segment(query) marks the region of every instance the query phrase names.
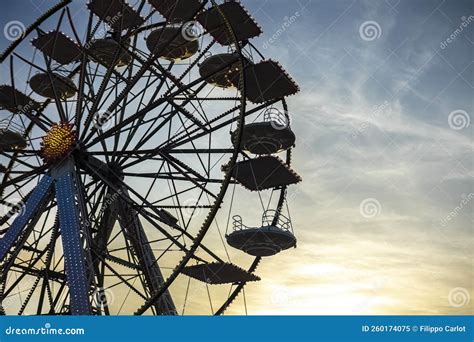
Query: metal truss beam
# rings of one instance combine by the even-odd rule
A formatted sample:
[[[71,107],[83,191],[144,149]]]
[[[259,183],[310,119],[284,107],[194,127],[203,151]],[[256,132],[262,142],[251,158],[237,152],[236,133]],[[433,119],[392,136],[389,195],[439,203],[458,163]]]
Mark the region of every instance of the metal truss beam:
[[[35,188],[24,205],[20,209],[19,214],[15,219],[7,231],[2,239],[0,239],[0,261],[3,261],[6,256],[23,231],[26,225],[32,218],[45,200],[52,184],[52,178],[48,176],[44,176]]]
[[[70,310],[72,315],[90,315],[92,312],[89,296],[90,284],[88,277],[90,272],[87,267],[87,261],[84,241],[81,236],[81,228],[79,212],[79,207],[76,198],[77,191],[75,182],[74,171],[72,163],[66,163],[66,166],[56,171],[55,183],[56,195],[58,206],[59,222],[62,240],[67,284],[69,288],[70,304]]]

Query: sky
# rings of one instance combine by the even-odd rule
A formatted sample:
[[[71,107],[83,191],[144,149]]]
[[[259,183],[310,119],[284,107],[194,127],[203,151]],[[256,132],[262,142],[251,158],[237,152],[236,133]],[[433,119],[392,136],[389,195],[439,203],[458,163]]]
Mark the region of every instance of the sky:
[[[293,166],[304,181],[288,191],[290,211],[299,246],[264,260],[257,273],[263,280],[245,287],[248,314],[474,314],[473,258],[474,184],[473,124],[474,50],[474,2],[458,0],[313,1],[248,0],[242,2],[263,29],[263,34],[253,41],[266,57],[279,61],[300,86],[301,92],[287,99],[292,120],[291,125],[297,137]],[[51,6],[52,1],[35,1],[33,5],[25,1],[3,1],[0,26],[13,19],[29,23]],[[2,50],[10,43],[3,35],[0,40]],[[29,4],[30,12],[22,11],[22,2]],[[239,210],[249,210],[243,202]]]

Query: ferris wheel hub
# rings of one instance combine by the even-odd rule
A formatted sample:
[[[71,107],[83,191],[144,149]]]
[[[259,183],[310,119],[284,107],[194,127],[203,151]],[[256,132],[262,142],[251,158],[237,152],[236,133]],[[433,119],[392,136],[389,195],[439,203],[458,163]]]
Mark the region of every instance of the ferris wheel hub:
[[[46,161],[44,162],[53,163],[59,161],[67,157],[74,148],[76,144],[76,138],[74,129],[72,124],[64,122],[60,122],[52,125],[50,130],[48,132],[43,138],[41,144],[41,149],[40,153],[41,157]]]

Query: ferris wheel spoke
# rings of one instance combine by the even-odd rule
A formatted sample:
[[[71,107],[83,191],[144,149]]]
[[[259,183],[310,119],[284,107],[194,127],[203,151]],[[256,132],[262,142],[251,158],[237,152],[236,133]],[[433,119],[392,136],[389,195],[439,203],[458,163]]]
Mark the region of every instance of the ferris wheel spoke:
[[[59,116],[63,122],[67,122],[67,115],[62,104],[60,99],[57,93],[57,90],[53,82],[53,74],[51,66],[52,57],[48,56],[44,51],[42,53],[46,67],[47,72],[53,93],[54,99]],[[56,32],[59,32],[66,10],[64,8],[61,12],[56,28]],[[54,50],[56,48],[59,35],[55,35],[52,49]],[[38,28],[37,31],[39,36],[45,33]]]
[[[173,199],[173,203],[177,202],[176,203],[178,207],[179,215],[181,216],[181,220],[184,225],[185,221],[181,206],[180,199],[179,194],[180,196],[180,192],[177,191],[176,184],[175,180],[171,178],[171,179],[168,180],[168,186],[171,182],[171,184],[173,188],[172,194],[176,195],[169,198]],[[171,172],[171,170],[169,164],[168,165],[168,171]],[[202,196],[202,191],[203,193],[202,189],[199,198]],[[196,201],[198,204],[199,199]],[[194,210],[193,208],[193,214],[194,212],[195,208]]]
[[[126,68],[120,72],[112,68],[112,72],[110,76],[107,76],[107,73],[103,75],[99,74],[98,72],[100,65],[98,64],[95,71],[94,78],[101,78],[106,81],[106,85],[104,93],[101,99],[100,98],[101,103],[99,103],[99,107],[102,107],[102,104],[106,104],[110,98],[115,96],[114,91],[117,90],[117,85],[122,83],[126,85],[129,81],[130,77],[125,74],[131,71],[132,68]],[[89,58],[94,58],[93,55],[87,54]],[[132,93],[131,91],[128,93]],[[108,89],[107,87],[108,84]]]
[[[115,225],[118,219],[118,211],[119,211],[116,197],[114,200],[114,195],[113,191],[108,190],[106,194],[104,203],[101,209],[102,215],[99,219],[98,227],[97,232],[94,238],[93,248],[97,251],[96,254],[100,254],[101,252],[106,250],[108,241],[113,242],[113,237],[110,241],[110,236]]]
[[[88,148],[92,146],[98,142],[107,138],[113,135],[117,137],[124,133],[128,131],[129,135],[127,138],[126,144],[128,144],[135,135],[137,131],[143,124],[148,123],[144,119],[146,113],[143,115],[134,117],[129,120],[129,125],[124,125],[114,130],[113,134],[108,131],[105,133],[101,132],[98,136],[94,141],[94,142],[87,146]],[[143,92],[136,95],[128,102],[131,102],[141,94],[145,94],[146,89]],[[120,113],[125,109],[125,105],[119,109]],[[107,118],[101,117],[103,118],[99,120],[104,120],[108,121],[112,118]],[[161,116],[161,114],[153,120],[158,120]],[[126,101],[126,96],[123,100]],[[122,120],[119,122],[123,122],[123,117]]]
[[[11,178],[3,183],[0,188],[0,192],[2,192],[4,188],[5,188],[19,182],[31,177],[35,177],[39,175],[43,172],[48,169],[47,165],[42,165],[30,171],[24,173],[20,176],[13,178]]]
[[[91,230],[91,248],[93,249],[97,248],[102,245],[98,240],[101,236],[106,233],[106,226],[104,226],[105,219],[104,218],[106,214],[105,210],[107,209],[106,206],[101,207],[101,202],[107,199],[104,194],[106,193],[106,188],[102,187],[98,196],[92,200],[92,203],[89,203],[89,213],[88,222],[90,226]]]
[[[235,149],[229,148],[211,148],[207,149],[201,148],[182,148],[178,149],[160,150],[158,152],[163,152],[169,154],[224,154],[233,153]],[[121,154],[128,159],[129,158],[137,158],[142,155],[146,154],[155,153],[157,149],[144,149],[142,150],[121,150],[120,153]],[[89,151],[88,154],[95,156],[108,155],[112,155],[116,151]],[[128,166],[128,164],[124,164]]]
[[[17,58],[31,67],[41,72],[45,73],[48,71],[34,62],[29,60],[18,53],[14,52],[11,57],[13,57],[13,56]]]
[[[238,105],[226,111],[222,114],[213,119],[208,122],[209,127],[206,132],[202,132],[202,134],[197,134],[194,136],[191,134],[196,133],[202,131],[198,128],[192,126],[194,125],[186,126],[180,131],[176,132],[174,135],[169,138],[167,142],[160,145],[159,148],[170,149],[174,147],[174,145],[179,146],[177,143],[186,138],[189,138],[182,144],[188,143],[204,136],[212,133],[216,130],[212,128],[211,124],[216,122],[232,114],[242,107]],[[233,122],[239,120],[234,118],[236,120],[230,120],[221,125],[219,128],[221,128],[232,124]],[[251,112],[246,115],[252,114]]]
[[[189,136],[184,136],[180,138],[175,141],[171,140],[171,142],[168,147],[175,147],[180,146],[189,142],[195,140],[220,129],[228,126],[237,121],[239,117],[233,117],[223,122],[210,127],[207,132],[201,132],[194,135],[189,134]],[[275,103],[281,101],[281,99],[275,99],[265,103],[245,112],[244,116],[246,117],[257,112],[258,112]],[[199,130],[195,128],[194,132],[189,133],[199,132]]]
[[[166,112],[165,111],[168,107],[169,103],[163,107],[162,111],[158,114],[153,123],[142,136],[133,149],[139,151],[147,141],[148,141],[167,125],[171,128],[171,123],[174,115],[178,114],[178,110],[173,110]],[[162,118],[165,117],[157,126],[153,128],[153,125],[157,123],[159,118],[160,119]],[[125,158],[123,158],[121,163],[125,162]]]
[[[17,265],[13,265],[9,270],[9,272],[14,273],[19,273],[18,277],[9,287],[5,289],[3,296],[3,300],[15,295],[15,293],[12,293],[27,276],[42,277],[44,280],[47,279],[47,282],[55,282],[61,284],[65,284],[65,277],[58,272],[55,272],[48,270]]]
[[[3,268],[2,272],[4,278],[8,275],[8,271],[13,267],[23,267],[17,262],[15,263],[13,258],[11,258],[7,265],[3,265]],[[36,265],[42,258],[43,256],[46,252],[46,250],[42,251],[37,251],[37,255],[34,259],[33,256],[29,261],[28,269],[30,269]],[[21,280],[25,275],[21,275],[16,281],[16,282],[11,285],[10,289],[9,290],[8,288],[4,295],[8,295],[13,289]],[[21,248],[25,248],[24,244]]]
[[[96,177],[100,178],[110,189],[112,189],[117,196],[123,200],[126,204],[130,206],[145,218],[150,224],[156,228],[169,239],[175,243],[182,251],[186,252],[187,248],[176,239],[162,227],[156,223],[157,217],[152,218],[142,207],[141,205],[135,202],[127,195],[128,191],[129,191],[141,201],[145,199],[132,188],[122,181],[116,178],[118,185],[113,184],[104,176],[99,172],[95,171],[91,165],[87,165],[88,170]],[[162,221],[161,217],[158,221]]]
[[[161,154],[164,158],[174,169],[182,174],[186,178],[196,186],[215,199],[217,196],[206,188],[207,187],[199,182],[207,183],[207,178],[201,175],[191,168],[184,163],[173,157],[168,154]],[[198,178],[200,182],[193,179],[189,174],[191,174]]]
[[[199,246],[204,251],[212,258],[216,261],[220,262],[224,262],[223,261],[216,253],[212,252],[212,250],[204,245],[203,243],[200,243]],[[181,234],[185,236],[191,240],[195,240],[195,236],[191,234],[185,229],[177,225],[175,227]],[[193,254],[192,258],[197,261],[206,263],[207,261],[204,259]],[[150,206],[151,209],[154,206]],[[152,215],[154,214],[149,213]]]
[[[245,285],[246,285],[246,282],[242,282],[238,283],[235,289],[229,295],[227,299],[222,305],[214,314],[215,315],[222,315],[231,303],[235,300],[239,293],[243,290]],[[260,257],[256,257],[253,262],[248,271],[252,273],[255,271],[259,264],[262,258]]]
[[[208,128],[206,132],[202,132],[198,127],[188,131],[192,127],[188,127],[182,131],[169,138],[167,142],[160,145],[154,149],[149,150],[145,150],[145,154],[138,158],[136,160],[124,165],[124,168],[137,164],[149,158],[156,157],[154,156],[159,155],[164,151],[169,151],[168,154],[172,152],[176,146],[180,146],[198,139],[219,129],[230,125],[239,119],[235,117],[230,119],[225,122],[212,127]],[[219,120],[237,110],[241,107],[237,106],[232,109],[217,117],[209,122],[209,125],[214,122]],[[246,116],[250,115],[260,110],[266,106],[262,105],[245,113]],[[196,132],[198,134],[191,135]],[[189,132],[186,134],[182,132]],[[177,137],[182,136],[179,138]]]
[[[0,154],[12,160],[17,163],[27,167],[27,168],[31,169],[35,169],[38,167],[26,162],[26,161],[22,159],[21,160],[22,156],[17,154],[16,156],[6,154],[9,153],[13,153],[18,152],[14,150],[10,151],[6,150],[2,151],[0,149]],[[21,151],[21,154],[30,154],[35,155],[36,152],[37,154],[37,151]]]
[[[128,83],[126,87],[122,91],[107,108],[106,112],[113,112],[116,108],[122,101],[125,96],[131,91],[133,87],[149,68],[153,61],[158,58],[157,56],[150,59],[133,77]],[[98,100],[102,97],[105,87],[105,80],[110,78],[112,67],[110,66],[107,71],[106,76],[102,82],[101,86],[99,89]],[[93,131],[87,135],[82,135],[82,140],[87,141],[91,138],[95,131]],[[92,108],[91,112],[95,112],[97,109],[99,103],[96,99]],[[91,119],[89,114],[89,116],[85,126],[88,127],[90,123]],[[135,119],[129,120],[129,123]],[[135,118],[139,118],[138,114]],[[118,52],[115,54],[118,55]]]
[[[87,62],[88,62],[86,54],[82,53],[81,59],[79,68],[80,68],[78,80],[78,94],[84,94],[84,91],[86,83]],[[82,120],[83,110],[83,104],[84,96],[78,95],[77,99],[75,117],[75,127],[81,127],[80,124]],[[91,31],[93,16],[90,12],[86,32],[86,37],[90,37],[89,36],[90,29]],[[68,16],[71,26],[73,26],[73,21],[68,8]],[[79,41],[81,39],[75,38]],[[78,132],[79,135],[81,132]],[[77,35],[77,33],[74,34]],[[89,39],[86,40],[89,41]]]
[[[136,94],[129,92],[124,96],[122,106],[112,109],[99,112],[94,114],[99,124],[93,127],[92,130],[99,136],[97,137],[102,137],[103,135],[102,131],[98,129],[101,123],[104,123],[110,120],[116,119],[113,113],[120,113],[122,119],[126,106],[141,96],[144,97],[147,91],[147,87],[146,87]],[[113,93],[116,88],[115,86],[111,86],[108,95],[104,98],[104,103],[112,96],[116,97],[118,95]],[[92,122],[92,118],[91,114],[89,114],[89,117],[85,124],[85,128],[82,135],[83,137],[90,126]],[[147,84],[148,87],[152,85],[157,79],[151,81],[151,83]],[[103,116],[99,116],[101,112],[105,112]],[[89,112],[90,113],[93,113],[93,109],[90,109]],[[128,99],[129,95],[132,95],[130,99]],[[127,79],[131,77],[129,75]],[[136,125],[132,125],[133,128]],[[115,136],[118,137],[117,133]]]
[[[29,120],[33,122],[44,131],[46,132],[49,128],[45,125],[50,125],[53,123],[47,116],[42,113],[42,111],[37,111],[37,115],[36,116],[32,115],[29,111],[26,111],[22,112]],[[36,64],[27,60],[27,59],[16,53],[15,53],[11,56],[13,57],[14,56],[36,69],[43,73],[47,74],[48,70],[43,68]],[[43,103],[42,106],[44,109],[50,102],[49,98],[48,100]]]
[[[47,292],[48,297],[48,301],[50,305],[50,311],[53,309],[51,287],[50,289],[50,272],[55,273],[51,269],[53,258],[53,252],[58,238],[60,234],[58,221],[56,216],[55,222],[52,228],[50,239],[48,244],[44,250],[46,253],[46,257],[44,262],[44,266],[42,270],[43,281],[39,303],[38,302],[37,314],[42,313],[42,305],[45,292]],[[55,280],[54,276],[52,280]],[[46,225],[46,219],[45,222]]]
[[[169,91],[162,97],[150,103],[141,110],[125,119],[120,123],[113,128],[103,133],[101,136],[94,139],[90,142],[86,144],[86,149],[92,146],[102,139],[106,138],[110,136],[131,123],[136,119],[142,117],[157,107],[165,102],[170,98],[173,98],[181,94],[195,86],[201,84],[201,86],[205,86],[205,81],[214,75],[228,67],[233,63],[227,63],[227,64],[213,72],[208,74],[202,78],[202,76],[173,92]],[[84,140],[86,143],[91,138],[92,134],[91,132]],[[117,98],[109,108],[112,111],[115,107],[112,106],[116,104]],[[128,87],[121,93],[125,93]],[[123,98],[119,96],[118,98]]]
[[[40,105],[41,109],[35,108],[34,101],[30,100],[31,102],[27,103],[25,106],[27,110],[21,110],[21,115],[25,116],[33,123],[38,127],[45,132],[47,132],[49,128],[48,129],[47,123],[45,123],[41,120],[46,120],[47,118],[43,115],[42,110],[48,103],[48,102],[43,103],[45,104]],[[14,74],[13,73],[13,68],[14,67],[10,66],[10,73]],[[13,89],[17,89],[14,86],[13,84]],[[31,113],[30,110],[35,113],[36,114]],[[12,59],[13,55],[11,58]]]
[[[155,179],[171,179],[171,178],[178,181],[189,181],[189,177],[179,176],[169,172],[163,172],[159,174],[151,173],[139,173],[125,172],[124,175],[128,177],[148,178]],[[213,178],[208,178],[207,180],[206,178],[206,183],[215,183],[220,184],[224,182],[224,180],[223,179]],[[194,181],[192,182],[197,182],[202,181],[202,180],[195,178],[190,178]],[[197,186],[193,186],[193,187],[189,189],[193,189],[197,188]]]
[[[209,171],[210,171],[206,166],[202,158],[200,153],[194,153],[194,157],[195,155],[198,159],[203,169],[203,170],[206,174],[206,176],[209,176]],[[190,143],[194,149],[198,149],[197,148],[194,141],[191,141]],[[183,127],[185,127],[185,121],[184,123],[181,117],[179,117],[180,120]],[[212,143],[210,139],[209,138],[208,144],[209,148],[212,146]],[[210,158],[210,154],[208,154],[208,158]],[[188,133],[187,130],[186,132]]]
[[[137,240],[133,239],[129,241],[133,246],[134,253],[137,253],[137,260],[142,263],[142,267],[144,270],[147,281],[147,285],[152,293],[162,280],[161,272],[159,270],[158,266],[153,263],[155,259],[151,250],[148,244],[147,239],[137,215],[134,210],[139,210],[139,206],[135,206],[125,190],[121,190],[117,192],[121,197],[125,199],[124,201],[117,199],[117,201],[119,208],[119,213],[127,213],[127,216],[118,214],[118,219],[123,230],[128,233],[124,235],[128,238],[135,236]],[[175,311],[174,306],[169,295],[167,296],[170,298],[160,300],[160,303],[155,306],[155,309],[159,312],[170,314]],[[148,218],[142,211],[142,217]],[[182,248],[185,246],[178,246]]]
[[[94,116],[98,109],[101,101],[106,91],[107,85],[111,78],[111,76],[114,72],[114,62],[118,59],[119,55],[119,50],[117,50],[114,55],[113,61],[107,68],[106,74],[104,76],[100,84],[98,91],[95,95],[94,99],[92,102],[92,106],[89,112],[89,114],[86,118],[83,132],[81,136],[82,141],[85,137],[94,117]],[[115,108],[109,108],[106,113],[112,112]],[[97,68],[95,73],[97,75]]]
[[[128,136],[123,148],[123,149],[127,149],[131,141],[131,140],[137,131],[139,127],[139,123],[141,123],[144,119],[144,117],[140,117],[142,118],[137,119],[138,123],[137,125],[133,125],[134,127],[133,132],[131,131]],[[160,82],[156,88],[151,96],[149,101],[154,101],[159,94],[163,87],[166,83],[166,77],[161,77]],[[125,103],[123,104],[121,113],[122,115],[121,120],[125,119],[124,118],[125,107]],[[167,106],[165,106],[161,113],[155,119],[155,124]],[[170,71],[173,66],[173,63],[169,63],[167,70]],[[148,88],[151,78],[150,76],[147,80],[147,84],[145,88]],[[140,103],[140,106],[145,96],[145,92],[144,93],[143,91]],[[137,112],[140,108],[141,107],[137,107]]]
[[[146,234],[140,221],[137,214],[133,212],[127,204],[120,201],[119,204],[122,213],[127,213],[127,217],[119,214],[119,222],[123,230],[129,232],[126,236],[130,237],[130,243],[133,247],[132,250],[134,253],[144,274],[146,282],[145,282],[150,294],[154,293],[161,285],[164,281],[162,273],[157,263],[153,252],[150,247]],[[168,291],[163,297],[156,301],[154,303],[155,310],[160,314],[175,314],[176,311],[174,303]]]
[[[148,298],[146,295],[142,293],[126,279],[109,264],[104,257],[100,256],[98,256],[98,257],[105,267],[106,268],[111,272],[124,284],[142,298],[146,300]]]
[[[30,110],[22,111],[21,110],[21,114],[27,117],[31,122],[25,132],[26,133],[30,132],[33,126],[33,124],[40,128],[42,131],[47,132],[49,128],[54,122],[43,112],[50,103],[56,100],[48,98],[48,99],[40,104],[39,108],[33,108],[34,114],[30,113]],[[48,70],[41,67],[34,63],[29,61],[17,53],[13,53],[13,55],[21,60],[26,63],[36,68],[44,73],[48,73]],[[77,67],[69,72],[66,78],[71,79],[81,68]]]
[[[188,119],[201,129],[205,131],[207,131],[207,129],[205,125],[197,118],[191,113],[182,106],[177,104],[172,100],[167,98],[167,102],[171,104],[175,109],[178,112],[182,114]]]
[[[154,220],[162,221],[161,213],[157,211],[152,204],[124,182],[119,180],[119,187],[116,187],[110,184],[109,185],[124,201],[128,205],[132,206],[136,210],[150,223],[163,233],[169,239],[175,243],[179,248],[185,252],[188,250],[172,236],[155,223]],[[129,191],[141,201],[145,205],[141,205],[132,200],[129,196],[124,196],[124,191],[117,190],[120,188],[123,188]],[[175,225],[174,228],[179,230],[189,238],[193,239],[193,237],[183,229]],[[218,257],[208,249],[203,246],[200,246],[205,250],[214,258],[218,260],[222,260]],[[145,208],[149,208],[154,213],[147,212]],[[96,174],[100,177],[104,177],[99,174]],[[104,182],[108,182],[105,178]],[[199,260],[203,261],[202,259],[196,258]]]
[[[149,67],[156,63],[157,65],[161,65],[157,62],[159,55],[160,51],[155,51],[155,56],[150,57],[148,61],[144,64],[142,68],[135,77],[136,78],[142,76],[142,70],[145,69],[145,70]],[[199,13],[205,6],[207,4],[208,0],[204,0],[196,10],[193,15],[193,17]],[[182,32],[178,32],[168,39],[166,44],[164,44],[164,46],[170,43]],[[127,34],[127,38],[132,35],[132,31]],[[166,72],[166,70],[160,69],[161,72]],[[163,47],[158,50],[162,50],[165,48]],[[166,26],[166,22],[164,26]]]
[[[153,118],[145,121],[145,116],[140,117],[135,120],[134,121],[129,128],[125,129],[114,135],[118,141],[119,133],[125,133],[128,129],[128,134],[125,142],[123,145],[122,149],[126,149],[136,135],[140,128],[146,124],[151,123],[145,134],[146,135],[158,121],[162,116],[163,111],[165,110],[167,106],[165,106],[160,114]],[[159,93],[159,92],[166,80],[162,79],[152,95],[149,101],[153,101]],[[140,102],[137,107],[137,112],[143,103],[146,91],[142,91]],[[121,115],[120,122],[125,118],[125,105],[120,109]],[[148,78],[145,88],[147,88],[157,81],[156,79],[150,82],[151,78]],[[117,146],[117,153],[118,151],[118,144]],[[139,93],[137,96],[141,94]]]
[[[140,126],[141,121],[143,121],[143,118],[139,118],[137,123],[132,124],[133,128],[129,131],[125,142],[123,145],[123,149],[126,149],[138,130]],[[116,161],[116,155],[119,150],[119,146],[120,134],[115,134],[114,139],[114,147],[113,151],[115,152],[112,157],[112,160]],[[122,121],[124,119],[125,115],[126,104],[128,100],[128,93],[122,101],[122,105],[120,110],[120,114],[119,121]],[[164,83],[164,79],[161,79],[160,83],[157,87],[154,93],[151,98],[153,99],[159,92],[161,88]],[[149,88],[156,80],[152,80],[151,74],[146,81],[145,89]],[[137,110],[142,103],[146,94],[146,91],[142,91],[141,95]],[[132,70],[130,67],[128,78],[132,77]],[[135,38],[133,44],[136,45],[137,36]]]
[[[176,114],[176,111],[171,111],[166,119],[162,122],[151,132],[147,135],[144,135],[144,136],[138,143],[135,147],[134,150],[139,151],[141,151],[141,147],[150,139],[161,129],[171,120],[172,116],[171,114]],[[161,153],[162,152],[166,151],[166,149],[160,147],[164,145],[160,145],[159,147],[152,150],[148,150],[150,153],[150,155],[144,156],[130,163],[123,167],[128,167],[138,163],[143,160],[149,157],[153,157]],[[169,142],[171,139],[169,134],[168,139]],[[122,160],[124,161],[127,159],[125,158]],[[184,122],[182,122],[182,123],[184,127]],[[199,130],[200,129],[196,129],[195,131]],[[185,131],[187,132],[186,128]]]

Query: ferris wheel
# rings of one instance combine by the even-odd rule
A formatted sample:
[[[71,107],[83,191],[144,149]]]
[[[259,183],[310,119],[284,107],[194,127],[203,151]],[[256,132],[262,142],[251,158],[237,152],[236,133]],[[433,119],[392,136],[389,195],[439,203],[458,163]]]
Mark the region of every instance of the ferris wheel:
[[[1,56],[2,64],[9,70],[8,83],[0,85],[0,297],[2,314],[103,315],[134,314],[174,315],[191,313],[222,314],[245,293],[245,284],[261,280],[256,272],[259,262],[296,245],[287,202],[287,187],[302,180],[291,166],[291,151],[295,144],[286,97],[298,92],[298,86],[278,62],[265,57],[251,42],[263,31],[239,1],[169,0],[143,0],[128,3],[124,0],[92,0],[80,10],[75,12],[77,3],[63,0],[38,19]]]

